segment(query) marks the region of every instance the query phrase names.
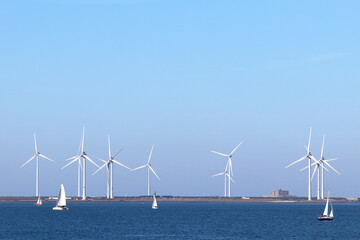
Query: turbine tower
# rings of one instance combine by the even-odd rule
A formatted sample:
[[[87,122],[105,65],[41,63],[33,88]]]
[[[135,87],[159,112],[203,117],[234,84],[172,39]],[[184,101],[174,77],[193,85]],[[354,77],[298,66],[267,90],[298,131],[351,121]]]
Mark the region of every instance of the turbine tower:
[[[81,167],[83,171],[82,188],[82,200],[86,200],[86,160],[90,161],[92,163],[99,168],[99,166],[88,157],[84,150],[84,133],[85,129],[83,126],[83,133],[81,143],[81,152],[77,153],[79,154],[75,156],[68,159],[66,160],[71,160],[68,164],[61,168],[62,169],[66,168],[66,167],[75,162],[78,161],[78,196],[80,196],[80,171]],[[81,166],[81,163],[81,159],[83,159],[83,162]]]
[[[294,164],[304,160],[308,158],[308,199],[310,202],[311,198],[311,160],[314,160],[316,163],[317,161],[313,156],[310,151],[311,133],[311,128],[310,126],[310,131],[308,144],[307,148],[305,145],[306,151],[307,149],[307,154],[303,157],[299,159],[285,167],[286,168],[287,168]]]
[[[226,171],[220,174],[220,175],[224,174],[226,179],[227,176],[228,178],[228,197],[232,196],[231,195],[230,188],[230,181],[232,181],[234,182],[231,177],[232,176],[233,176],[232,162],[231,160],[232,156],[237,149],[243,142],[241,142],[236,146],[235,150],[234,148],[230,154],[225,154],[214,151],[210,151],[212,152],[219,155],[224,156],[228,158],[227,164],[225,170]],[[227,173],[227,169],[229,170]]]
[[[35,194],[37,198],[39,195],[39,157],[41,157],[53,162],[54,162],[53,160],[43,155],[38,152],[36,140],[36,135],[34,131],[34,135],[35,151],[35,155],[32,156],[28,161],[23,164],[20,168],[24,167],[24,166],[36,157],[36,194]]]
[[[160,179],[151,166],[150,162],[154,146],[154,144],[151,149],[151,150],[148,160],[147,164],[141,166],[131,170],[132,171],[133,171],[143,168],[147,167],[148,169],[148,196],[150,196],[150,170],[152,171],[154,175],[158,178],[159,181]]]
[[[106,166],[107,170],[107,198],[113,199],[113,163],[115,163],[121,166],[130,170],[132,170],[130,168],[126,166],[115,160],[113,159],[124,149],[120,149],[114,156],[111,155],[110,142],[110,138],[108,134],[109,155],[109,159],[106,161],[100,158],[97,158],[100,160],[104,162],[104,163],[99,169],[95,171],[92,175],[96,174],[97,172]]]

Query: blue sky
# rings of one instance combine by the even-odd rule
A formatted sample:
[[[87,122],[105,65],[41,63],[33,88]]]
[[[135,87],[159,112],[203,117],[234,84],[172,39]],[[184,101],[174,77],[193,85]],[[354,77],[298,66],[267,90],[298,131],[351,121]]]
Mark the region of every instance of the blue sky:
[[[132,168],[145,164],[153,142],[155,145],[152,164],[162,181],[152,181],[152,188],[160,194],[187,195],[223,195],[223,179],[209,177],[225,168],[226,160],[209,151],[229,152],[241,141],[245,142],[233,156],[234,180],[232,196],[262,196],[277,188],[289,189],[291,194],[305,196],[307,192],[307,173],[298,171],[304,163],[284,170],[285,166],[306,154],[303,145],[307,143],[309,127],[313,127],[312,151],[317,158],[321,147],[322,133],[326,134],[325,157],[340,157],[333,165],[342,174],[326,173],[326,187],[336,196],[360,196],[360,190],[355,187],[360,180],[359,141],[359,76],[360,37],[359,16],[360,4],[356,1],[172,1],[160,0],[116,1],[65,0],[61,1],[29,0],[0,2],[0,107],[1,111],[0,140],[2,154],[0,158],[0,195],[33,195],[35,190],[35,161],[20,170],[21,165],[33,155],[33,131],[37,133],[40,152],[54,159],[55,163],[41,161],[40,190],[43,195],[57,195],[59,183],[64,183],[69,195],[76,194],[76,166],[60,170],[66,163],[65,159],[76,154],[83,126],[87,127],[85,149],[89,156],[107,157],[107,133],[111,138],[113,151],[124,148],[118,159]],[[139,195],[146,193],[146,171],[130,172],[115,165],[115,195]],[[90,165],[88,175],[88,195],[106,195],[105,170],[90,176],[96,169]]]

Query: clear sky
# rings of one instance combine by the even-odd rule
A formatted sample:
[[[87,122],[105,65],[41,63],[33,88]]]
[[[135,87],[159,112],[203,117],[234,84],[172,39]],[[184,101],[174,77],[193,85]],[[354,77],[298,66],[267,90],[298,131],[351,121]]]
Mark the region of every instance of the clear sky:
[[[83,126],[85,126],[85,150],[90,157],[107,157],[107,134],[110,134],[113,151],[124,148],[116,159],[132,168],[146,163],[152,144],[155,145],[151,164],[160,177],[158,182],[152,175],[152,189],[161,194],[184,195],[223,195],[223,177],[211,178],[212,174],[219,173],[225,168],[226,159],[211,153],[210,150],[228,153],[241,141],[245,141],[233,157],[234,179],[236,183],[232,185],[232,196],[263,196],[278,188],[290,190],[290,194],[305,196],[307,192],[307,172],[298,172],[306,163],[297,164],[287,169],[283,168],[304,155],[310,127],[313,126],[312,151],[318,159],[321,146],[322,134],[326,133],[325,158],[340,157],[332,165],[342,174],[326,173],[325,187],[336,196],[360,196],[360,168],[360,94],[360,26],[359,1],[205,1],[127,0],[21,0],[0,2],[0,107],[1,113],[0,136],[0,195],[35,195],[35,161],[20,169],[21,165],[34,154],[33,131],[37,133],[39,152],[54,159],[55,164],[42,159],[40,166],[40,191],[42,195],[57,195],[60,183],[64,184],[68,195],[77,194],[77,170],[74,164],[61,171],[66,159],[77,154]],[[146,193],[146,169],[132,172],[115,165],[114,195],[138,195]],[[88,195],[106,195],[106,172],[102,170],[94,176],[90,176],[97,168],[88,165]]]

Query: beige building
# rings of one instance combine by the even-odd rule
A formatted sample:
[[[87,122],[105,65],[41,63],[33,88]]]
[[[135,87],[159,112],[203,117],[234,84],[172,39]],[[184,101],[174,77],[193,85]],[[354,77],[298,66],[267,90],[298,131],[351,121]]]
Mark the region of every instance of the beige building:
[[[271,197],[287,197],[289,196],[289,192],[288,190],[284,190],[278,189],[279,190],[275,190],[271,191]]]

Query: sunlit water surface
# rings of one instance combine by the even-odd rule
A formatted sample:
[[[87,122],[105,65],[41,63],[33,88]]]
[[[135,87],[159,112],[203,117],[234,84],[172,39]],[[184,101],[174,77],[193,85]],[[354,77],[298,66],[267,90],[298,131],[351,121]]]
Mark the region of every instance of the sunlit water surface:
[[[36,207],[31,203],[0,203],[0,239],[158,239],[278,239],[360,239],[360,204],[334,204],[334,211],[335,219],[330,222],[319,222],[316,216],[324,210],[324,204],[278,203],[167,203],[159,202],[159,210],[151,210],[151,203],[124,203],[114,202],[110,203],[72,202],[68,203],[69,211],[52,211],[53,203],[45,202],[42,207]]]

